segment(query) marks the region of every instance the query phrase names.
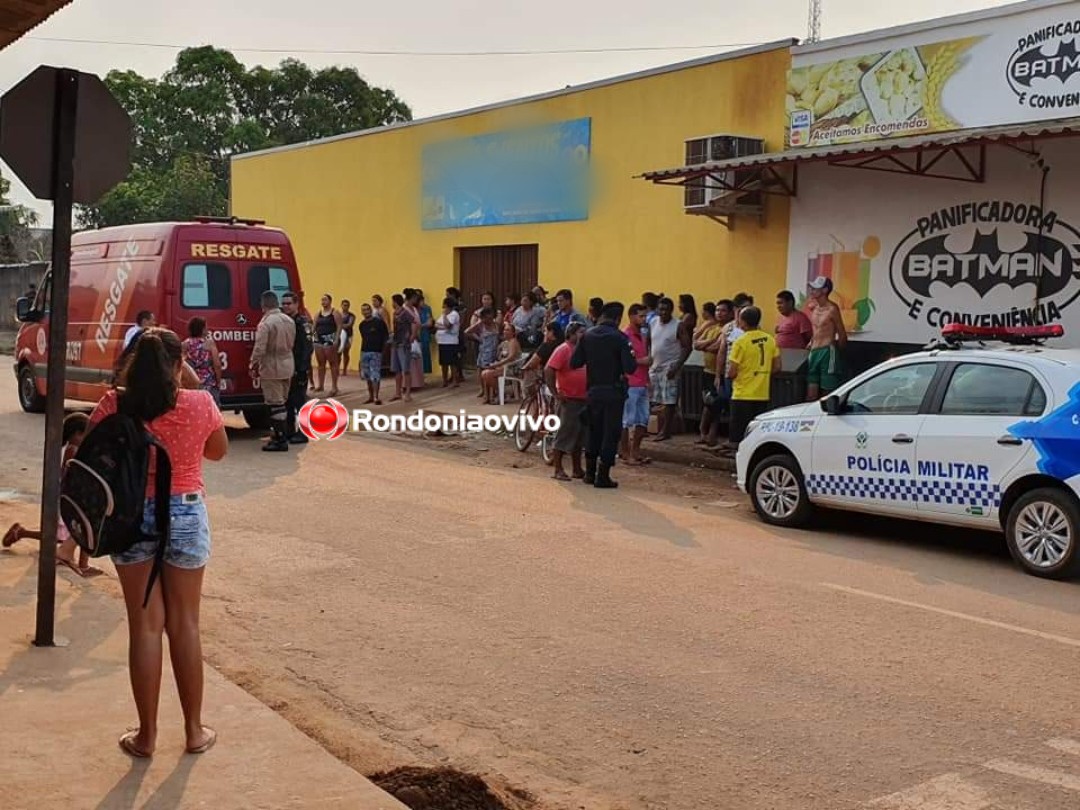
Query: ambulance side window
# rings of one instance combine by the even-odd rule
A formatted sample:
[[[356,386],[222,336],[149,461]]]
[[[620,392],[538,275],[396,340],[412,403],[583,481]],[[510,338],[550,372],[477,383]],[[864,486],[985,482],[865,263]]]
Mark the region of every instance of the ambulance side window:
[[[948,415],[1012,416],[1037,416],[1043,413],[1047,402],[1045,392],[1033,376],[1024,370],[993,365],[961,364],[956,369],[949,383],[941,407],[941,414]]]
[[[46,314],[49,312],[52,281],[51,273],[45,277],[37,291],[33,305],[33,309]]]
[[[228,309],[232,307],[231,294],[231,275],[228,267],[220,264],[206,263],[191,263],[184,266],[181,302],[183,307],[189,309]]]
[[[253,266],[249,268],[247,285],[250,308],[257,310],[261,308],[261,295],[267,291],[274,291],[278,296],[279,300],[284,293],[290,291],[290,284],[287,270],[281,267],[271,266]]]

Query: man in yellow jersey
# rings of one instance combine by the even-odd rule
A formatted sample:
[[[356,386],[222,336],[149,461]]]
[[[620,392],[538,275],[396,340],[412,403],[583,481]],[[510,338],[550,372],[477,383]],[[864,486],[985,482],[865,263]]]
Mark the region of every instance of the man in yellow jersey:
[[[728,377],[733,381],[733,388],[729,429],[729,442],[724,454],[734,455],[751,421],[769,409],[771,376],[780,370],[781,364],[779,349],[773,336],[759,329],[763,313],[758,307],[751,306],[740,311],[739,326],[744,332],[730,348]]]

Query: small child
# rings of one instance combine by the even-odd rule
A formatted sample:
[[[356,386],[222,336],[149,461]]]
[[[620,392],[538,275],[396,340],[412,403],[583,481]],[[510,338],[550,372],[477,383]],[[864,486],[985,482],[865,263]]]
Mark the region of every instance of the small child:
[[[57,527],[57,538],[58,548],[56,558],[58,562],[83,577],[99,576],[103,573],[100,569],[89,566],[87,553],[80,549],[78,565],[75,564],[75,552],[77,547],[61,519]],[[63,425],[62,471],[67,461],[74,457],[87,431],[89,424],[89,416],[84,413],[72,413],[65,418]],[[7,549],[20,540],[26,538],[41,540],[43,532],[22,527],[19,523],[14,523],[2,538],[2,546]]]

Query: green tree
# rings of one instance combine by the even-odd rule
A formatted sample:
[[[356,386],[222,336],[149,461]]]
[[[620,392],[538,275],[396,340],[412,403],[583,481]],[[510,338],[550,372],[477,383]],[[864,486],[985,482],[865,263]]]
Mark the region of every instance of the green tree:
[[[181,51],[174,66],[160,79],[148,79],[132,71],[112,71],[104,81],[132,118],[134,130],[132,175],[94,205],[79,207],[78,220],[83,227],[100,227],[137,222],[188,219],[196,215],[224,215],[228,207],[229,158],[234,154],[294,143],[410,120],[412,111],[391,91],[369,85],[354,69],[335,67],[316,71],[292,58],[271,69],[259,66],[248,69],[229,52],[208,46]]]
[[[26,206],[11,204],[9,198],[11,183],[0,174],[0,264],[11,264],[29,261],[33,237],[30,229],[37,224],[37,214]]]

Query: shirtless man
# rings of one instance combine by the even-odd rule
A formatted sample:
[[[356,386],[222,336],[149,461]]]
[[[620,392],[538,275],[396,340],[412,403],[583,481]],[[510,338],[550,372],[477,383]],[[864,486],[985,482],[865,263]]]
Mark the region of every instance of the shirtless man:
[[[814,304],[810,314],[813,332],[807,371],[808,401],[815,401],[840,387],[841,379],[840,351],[847,345],[847,334],[843,323],[839,306],[829,298],[834,286],[830,278],[820,276],[809,284],[809,295]]]

